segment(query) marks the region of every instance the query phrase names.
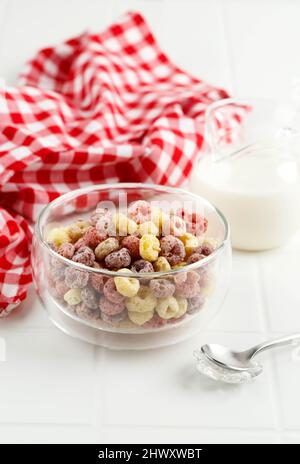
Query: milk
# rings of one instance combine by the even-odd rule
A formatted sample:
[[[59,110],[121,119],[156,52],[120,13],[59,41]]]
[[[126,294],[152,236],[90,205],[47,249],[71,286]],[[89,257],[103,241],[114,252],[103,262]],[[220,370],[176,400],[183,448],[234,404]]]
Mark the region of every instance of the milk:
[[[191,190],[206,198],[221,210],[229,221],[231,228],[232,243],[235,248],[247,250],[262,250],[282,246],[300,228],[300,165],[296,157],[277,152],[275,147],[256,153],[230,157],[214,162],[212,154],[199,161],[194,169],[191,180]]]

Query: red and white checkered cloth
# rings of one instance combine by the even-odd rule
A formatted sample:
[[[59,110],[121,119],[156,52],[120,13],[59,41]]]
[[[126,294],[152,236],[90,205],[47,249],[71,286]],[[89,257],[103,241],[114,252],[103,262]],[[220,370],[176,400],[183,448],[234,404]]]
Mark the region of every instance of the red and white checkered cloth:
[[[203,144],[203,128],[204,112],[208,104],[227,95],[224,90],[217,89],[191,76],[174,65],[160,49],[144,19],[138,13],[129,13],[99,35],[85,33],[56,47],[43,49],[30,61],[22,75],[19,87],[0,87],[0,316],[6,315],[25,298],[27,289],[31,281],[30,256],[30,230],[28,223],[35,220],[42,207],[61,194],[77,188],[99,183],[131,181],[176,185],[182,184],[189,175],[196,156]]]

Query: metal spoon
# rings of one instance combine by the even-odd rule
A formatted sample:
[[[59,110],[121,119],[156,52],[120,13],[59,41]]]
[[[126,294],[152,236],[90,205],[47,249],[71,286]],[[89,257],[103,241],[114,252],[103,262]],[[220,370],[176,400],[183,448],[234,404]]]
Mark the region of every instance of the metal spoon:
[[[257,345],[247,350],[238,352],[221,345],[213,344],[203,345],[200,350],[197,350],[193,353],[197,360],[197,369],[203,374],[215,380],[222,381],[228,383],[243,383],[259,375],[263,369],[261,365],[253,362],[253,358],[258,354],[269,349],[281,346],[292,344],[296,341],[300,341],[300,334],[294,334],[292,335],[270,340]]]

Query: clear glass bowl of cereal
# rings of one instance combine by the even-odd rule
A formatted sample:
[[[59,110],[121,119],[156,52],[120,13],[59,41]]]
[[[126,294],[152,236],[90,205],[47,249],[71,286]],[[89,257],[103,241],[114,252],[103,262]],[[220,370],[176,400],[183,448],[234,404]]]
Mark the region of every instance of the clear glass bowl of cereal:
[[[35,228],[32,250],[33,279],[39,297],[52,322],[67,334],[91,343],[113,349],[146,349],[177,343],[205,328],[207,324],[219,310],[228,290],[231,271],[231,249],[228,224],[222,213],[206,200],[185,190],[156,185],[131,183],[93,186],[68,193],[49,203],[40,214]]]

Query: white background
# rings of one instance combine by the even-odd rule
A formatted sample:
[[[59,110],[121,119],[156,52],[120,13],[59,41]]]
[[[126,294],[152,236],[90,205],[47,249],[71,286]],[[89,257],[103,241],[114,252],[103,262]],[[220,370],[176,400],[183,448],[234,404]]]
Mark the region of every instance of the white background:
[[[299,260],[300,240],[294,240],[283,249],[259,254],[235,253],[231,290],[220,315],[207,332],[177,346],[148,352],[110,352],[73,340],[59,332],[47,319],[32,289],[27,300],[13,316],[0,322],[0,335],[6,339],[7,361],[0,363],[0,442],[184,443],[300,443],[300,362],[293,358],[290,349],[264,355],[264,374],[254,382],[241,387],[216,384],[200,377],[195,370],[192,350],[208,340],[238,347],[246,347],[269,336],[300,330]],[[100,30],[120,14],[130,9],[139,10],[145,15],[164,50],[181,66],[209,82],[226,88],[234,95],[284,97],[300,82],[300,2],[289,0],[83,0],[0,0],[0,76],[13,83],[24,61],[39,48],[65,39],[86,29]]]

